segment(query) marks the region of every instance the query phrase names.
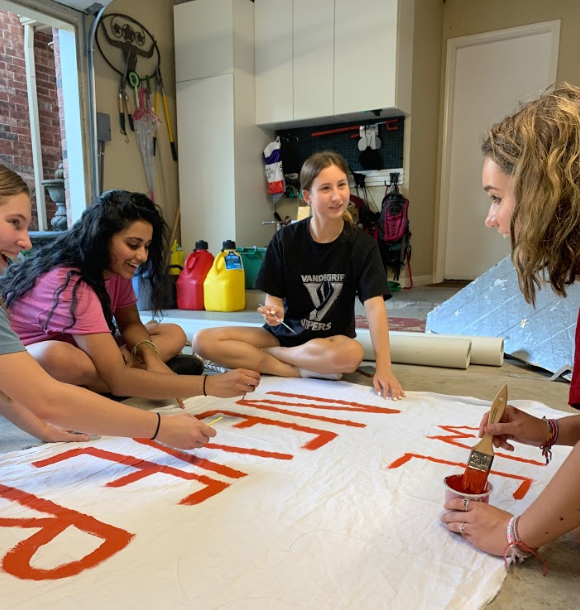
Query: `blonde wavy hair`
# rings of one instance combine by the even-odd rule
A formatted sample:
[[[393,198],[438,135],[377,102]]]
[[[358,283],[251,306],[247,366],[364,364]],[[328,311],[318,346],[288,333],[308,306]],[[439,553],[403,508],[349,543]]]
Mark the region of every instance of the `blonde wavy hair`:
[[[566,297],[566,286],[572,284],[579,273],[580,257],[580,88],[565,83],[554,90],[543,93],[541,97],[524,105],[518,112],[493,126],[482,143],[482,153],[496,163],[503,172],[513,178],[514,209],[510,228],[512,259],[517,272],[520,288],[527,302],[535,304],[536,290],[548,281],[556,295]]]
[[[4,202],[8,198],[24,193],[30,196],[30,192],[29,188],[21,176],[6,166],[0,164],[0,204]]]
[[[334,165],[344,172],[348,181],[349,168],[345,159],[339,154],[333,151],[328,150],[315,153],[308,158],[304,163],[301,169],[300,176],[300,181],[302,190],[310,191],[313,182],[322,170]],[[342,216],[345,221],[350,225],[354,224],[353,218],[349,211],[345,210]]]

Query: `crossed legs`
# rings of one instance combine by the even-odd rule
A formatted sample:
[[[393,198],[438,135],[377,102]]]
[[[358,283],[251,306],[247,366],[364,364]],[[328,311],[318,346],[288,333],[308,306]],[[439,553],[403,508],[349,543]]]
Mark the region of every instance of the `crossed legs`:
[[[314,339],[295,347],[281,347],[277,338],[263,328],[247,327],[221,327],[199,330],[193,338],[193,348],[197,354],[229,368],[244,368],[257,370],[261,373],[285,377],[301,377],[300,368],[324,374],[345,373],[353,372],[360,364],[364,355],[362,346],[355,340],[341,335],[320,339]]]
[[[99,375],[92,360],[88,354],[75,345],[61,341],[45,341],[27,346],[27,350],[51,376],[60,381],[74,385],[84,386],[91,390],[101,393],[110,392],[109,388]],[[165,362],[180,353],[186,342],[186,337],[183,331],[179,326],[172,324],[159,324],[155,322],[148,322],[145,326],[157,348],[161,359]],[[127,363],[130,359],[128,350],[123,346],[119,347]],[[132,366],[140,366],[137,360],[133,359]]]

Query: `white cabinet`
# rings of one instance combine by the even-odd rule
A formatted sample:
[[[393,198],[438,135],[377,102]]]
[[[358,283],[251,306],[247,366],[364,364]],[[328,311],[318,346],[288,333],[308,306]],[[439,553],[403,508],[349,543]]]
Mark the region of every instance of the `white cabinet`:
[[[293,119],[293,13],[292,0],[256,0],[255,7],[255,72],[256,94],[256,120],[257,124],[277,123]]]
[[[410,111],[414,0],[255,0],[256,122],[262,125],[272,125],[318,118],[332,120],[333,116],[363,112],[376,109],[395,108],[405,113]]]
[[[272,227],[262,225],[262,221],[272,219],[272,205],[267,195],[262,152],[274,134],[255,125],[254,44],[254,4],[249,0],[196,0],[174,7],[177,87],[177,130],[179,145],[179,181],[182,244],[187,253],[192,250],[197,240],[207,240],[211,252],[217,255],[225,239],[234,239],[239,246],[266,246],[272,235]]]
[[[293,0],[293,80],[294,120],[306,119],[334,114],[333,74],[334,70],[334,28],[333,17],[335,0]]]
[[[334,114],[340,114],[396,106],[397,48],[397,16],[398,0],[357,0],[356,4],[349,0],[335,0],[335,36],[336,42],[334,72]]]
[[[233,74],[216,76],[177,83],[177,121],[179,140],[179,175],[182,239],[182,245],[187,254],[192,250],[196,241],[202,239],[208,242],[211,252],[215,254],[220,250],[222,241],[234,238],[236,232],[235,221],[235,183],[232,177],[235,171],[234,138]]]
[[[176,77],[177,82],[218,75],[232,72],[234,63],[233,56],[234,52],[233,33],[234,6],[230,0],[214,0],[210,2],[201,0],[174,6],[174,26]]]

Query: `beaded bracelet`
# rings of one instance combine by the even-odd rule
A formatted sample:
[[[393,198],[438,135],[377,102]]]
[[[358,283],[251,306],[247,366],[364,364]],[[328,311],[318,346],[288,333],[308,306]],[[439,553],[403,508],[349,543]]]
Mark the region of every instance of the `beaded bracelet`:
[[[509,521],[506,529],[507,545],[504,550],[503,555],[506,571],[512,563],[521,563],[528,557],[533,556],[543,563],[543,576],[545,576],[548,570],[548,565],[546,560],[538,554],[536,550],[532,549],[522,542],[518,534],[517,527],[519,516],[513,516]]]
[[[557,420],[553,419],[548,419],[544,416],[542,419],[546,421],[547,427],[547,437],[545,443],[541,447],[542,455],[546,461],[546,465],[548,465],[552,458],[552,452],[551,450],[554,444],[556,444],[559,434],[559,426]]]

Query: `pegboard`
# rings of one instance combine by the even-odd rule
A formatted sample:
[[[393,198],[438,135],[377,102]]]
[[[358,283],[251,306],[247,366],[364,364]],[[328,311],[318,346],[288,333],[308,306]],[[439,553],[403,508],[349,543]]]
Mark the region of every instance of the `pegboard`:
[[[284,174],[299,173],[303,163],[313,153],[325,150],[332,150],[342,155],[346,160],[353,171],[359,171],[370,168],[363,167],[360,160],[361,152],[358,147],[359,137],[359,127],[365,125],[377,125],[381,146],[376,152],[375,161],[380,163],[381,167],[372,169],[390,169],[403,168],[404,123],[405,116],[399,116],[349,123],[336,123],[323,125],[315,127],[304,127],[277,131],[276,135],[280,137]],[[324,135],[315,136],[311,134],[341,129],[341,131]]]

